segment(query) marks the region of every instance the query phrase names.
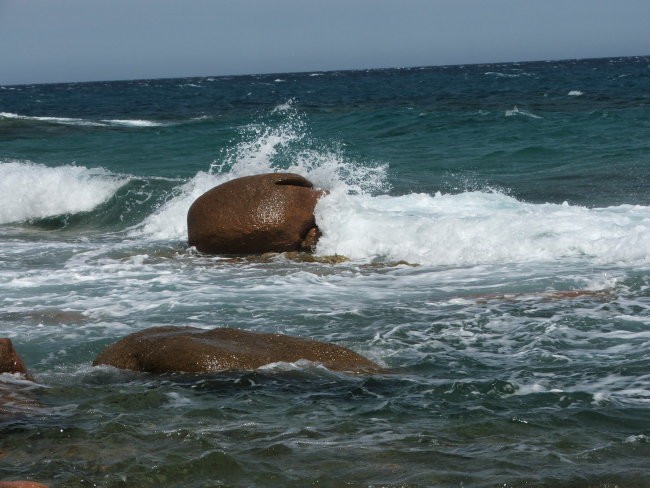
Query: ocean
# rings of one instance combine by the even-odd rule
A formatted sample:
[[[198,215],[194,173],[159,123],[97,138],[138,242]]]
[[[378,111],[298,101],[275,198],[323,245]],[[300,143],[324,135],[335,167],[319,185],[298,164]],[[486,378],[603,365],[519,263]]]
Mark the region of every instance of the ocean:
[[[650,487],[650,57],[622,58],[266,75],[9,86],[0,86],[0,337],[10,337],[35,379],[0,374],[0,479],[31,479],[57,487],[608,487]],[[101,349],[130,333],[158,325],[221,326],[310,338],[346,346],[387,368],[386,374],[355,375],[333,372],[315,363],[275,363],[256,370],[203,375],[137,373],[90,365]],[[316,218],[323,235],[314,254],[278,254],[237,258],[202,255],[187,245],[186,214],[191,202],[211,187],[240,176],[283,171],[298,172],[329,193],[317,203]]]

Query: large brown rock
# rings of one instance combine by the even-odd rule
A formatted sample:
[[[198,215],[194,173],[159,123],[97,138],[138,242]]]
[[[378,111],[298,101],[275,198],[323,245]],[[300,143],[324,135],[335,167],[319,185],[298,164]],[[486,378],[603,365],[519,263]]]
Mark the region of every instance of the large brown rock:
[[[194,246],[201,252],[213,254],[257,254],[266,252],[309,251],[314,247],[319,235],[314,216],[315,205],[323,192],[313,188],[312,183],[300,175],[288,173],[278,173],[250,176],[236,179],[213,188],[195,200],[188,211],[187,220],[189,245]]]
[[[117,368],[156,373],[175,372],[200,373],[219,372],[229,370],[250,370],[275,362],[295,362],[301,359],[321,363],[329,369],[357,373],[379,372],[381,368],[375,363],[346,348],[332,344],[278,334],[259,333],[227,328],[218,328],[207,330],[191,327],[166,326],[150,328],[130,335],[104,349],[95,360],[93,365],[109,365]]]
[[[11,340],[7,338],[0,338],[0,373],[18,373],[27,375],[28,373],[26,368],[23,362],[14,348]]]

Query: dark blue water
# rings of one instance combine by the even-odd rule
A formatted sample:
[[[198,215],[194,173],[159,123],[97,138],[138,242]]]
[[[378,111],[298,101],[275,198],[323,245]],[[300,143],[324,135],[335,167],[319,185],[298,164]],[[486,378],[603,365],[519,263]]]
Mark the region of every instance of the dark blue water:
[[[650,361],[647,354],[650,323],[650,57],[362,71],[0,87],[0,336],[10,337],[34,374],[35,381],[0,375],[0,479],[34,479],[56,486],[405,486],[476,487],[570,486],[575,487],[650,486]],[[90,366],[102,347],[129,333],[156,325],[224,326],[302,336],[344,345],[390,368],[390,375],[351,376],[330,372],[317,365],[277,364],[259,370],[206,376],[152,376]],[[185,215],[191,202],[210,187],[239,176],[286,169],[304,175],[329,192],[315,210],[323,236],[313,258],[281,254],[234,261],[200,255],[186,245]]]

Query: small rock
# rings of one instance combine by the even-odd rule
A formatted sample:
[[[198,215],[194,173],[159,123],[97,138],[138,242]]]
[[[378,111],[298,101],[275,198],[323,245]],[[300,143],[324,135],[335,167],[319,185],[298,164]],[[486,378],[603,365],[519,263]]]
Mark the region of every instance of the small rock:
[[[27,370],[23,362],[14,348],[11,339],[5,338],[0,338],[0,373],[18,373],[28,375]]]

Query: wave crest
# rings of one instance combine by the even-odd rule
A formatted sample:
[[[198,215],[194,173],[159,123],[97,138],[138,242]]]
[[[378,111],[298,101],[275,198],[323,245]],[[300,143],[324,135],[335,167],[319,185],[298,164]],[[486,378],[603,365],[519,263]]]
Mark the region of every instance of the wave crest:
[[[69,165],[54,167],[50,167],[31,162],[9,161],[0,163],[0,224],[25,221],[32,219],[89,211],[106,201],[122,186],[129,180],[125,177],[113,174],[103,169],[89,169],[85,167]]]

